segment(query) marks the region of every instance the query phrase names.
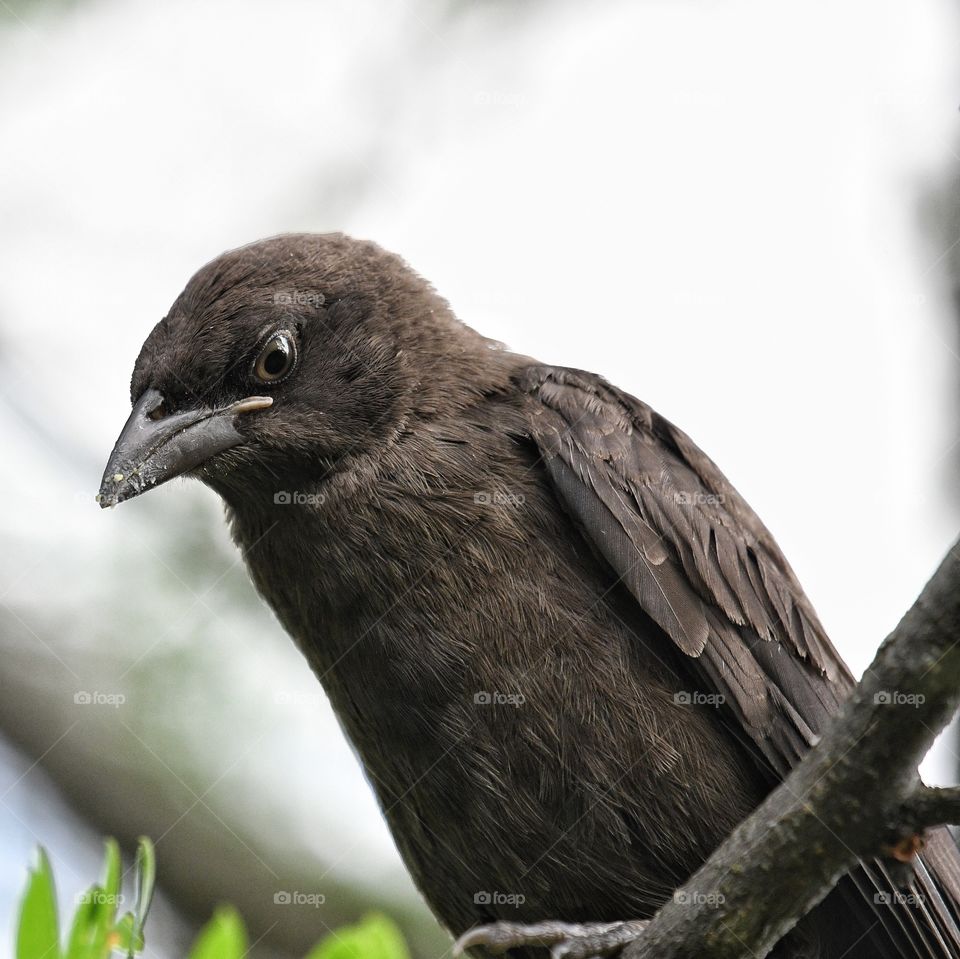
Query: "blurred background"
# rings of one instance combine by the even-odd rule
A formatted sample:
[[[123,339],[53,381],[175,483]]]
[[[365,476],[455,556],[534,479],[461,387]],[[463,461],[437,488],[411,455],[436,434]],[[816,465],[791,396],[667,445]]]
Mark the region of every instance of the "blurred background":
[[[96,874],[102,834],[117,835],[127,852],[142,832],[157,841],[163,899],[151,922],[148,955],[175,958],[218,901],[234,902],[249,923],[255,956],[296,956],[329,929],[377,907],[398,919],[419,959],[444,959],[450,944],[409,883],[354,757],[305,663],[251,589],[213,493],[181,481],[105,514],[93,503],[104,462],[129,408],[128,379],[141,342],[196,268],[225,249],[275,232],[344,230],[396,250],[433,281],[467,323],[529,355],[600,372],[676,421],[718,462],[776,534],[840,650],[859,674],[957,535],[960,438],[955,288],[960,261],[958,9],[944,0],[765,3],[761,0],[442,2],[147,0],[0,1],[0,727],[0,951],[6,950],[27,863],[37,842],[49,849],[65,912]],[[957,749],[948,733],[923,769],[930,781],[957,781]]]

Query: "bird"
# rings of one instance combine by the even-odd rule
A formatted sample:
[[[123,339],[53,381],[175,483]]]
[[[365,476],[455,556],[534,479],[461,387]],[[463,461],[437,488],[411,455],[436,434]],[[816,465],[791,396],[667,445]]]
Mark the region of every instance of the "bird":
[[[111,507],[181,475],[198,478],[222,497],[228,522],[253,584],[315,672],[358,755],[408,870],[432,911],[465,948],[533,957],[545,945],[569,959],[615,954],[812,748],[855,684],[774,538],[716,465],[687,435],[650,407],[597,375],[516,354],[465,325],[430,283],[398,257],[372,242],[335,234],[283,234],[229,250],[199,269],[143,343],[131,380],[132,411],[108,460],[97,500]],[[960,957],[960,856],[948,832],[930,831],[904,897],[890,862],[864,860],[775,948],[777,957]]]

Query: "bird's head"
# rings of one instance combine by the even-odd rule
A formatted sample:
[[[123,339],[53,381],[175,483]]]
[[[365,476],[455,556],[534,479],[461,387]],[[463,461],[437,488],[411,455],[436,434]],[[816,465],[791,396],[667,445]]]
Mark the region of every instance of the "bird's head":
[[[334,235],[283,235],[228,252],[200,269],[146,339],[134,369],[131,387],[133,409],[108,460],[98,499],[102,506],[114,505],[182,474],[196,475],[223,491],[318,478],[348,456],[381,451],[392,443],[412,417],[432,414],[445,404],[456,403],[469,378],[461,375],[490,351],[491,343],[458,322],[433,288],[396,257],[373,244]]]

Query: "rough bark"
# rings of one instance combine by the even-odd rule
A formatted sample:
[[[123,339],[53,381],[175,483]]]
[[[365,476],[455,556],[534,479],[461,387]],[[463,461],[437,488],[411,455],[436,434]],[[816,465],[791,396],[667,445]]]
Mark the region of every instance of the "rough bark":
[[[907,614],[886,641],[842,711],[813,750],[751,816],[743,822],[650,922],[643,935],[625,950],[623,959],[677,959],[708,955],[713,959],[765,956],[799,919],[821,901],[856,860],[884,855],[908,859],[916,837],[925,827],[960,822],[960,788],[934,789],[922,786],[916,771],[921,760],[960,704],[960,546],[957,542]]]

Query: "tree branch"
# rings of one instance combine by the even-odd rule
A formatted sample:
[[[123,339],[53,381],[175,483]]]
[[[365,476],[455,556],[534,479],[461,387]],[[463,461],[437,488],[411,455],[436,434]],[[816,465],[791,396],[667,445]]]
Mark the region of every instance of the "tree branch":
[[[918,828],[933,825],[960,824],[960,787],[929,787],[920,785],[909,797],[904,807],[903,814],[904,826],[913,823]]]
[[[748,819],[743,822],[651,921],[640,938],[626,948],[623,959],[678,959],[707,954],[713,959],[738,959],[745,955],[763,957],[860,860],[886,854],[907,860],[917,846],[914,836],[925,827],[960,821],[960,788],[932,789],[920,785],[917,766],[960,704],[960,546],[957,542],[900,624],[883,644],[870,668],[821,741]]]

